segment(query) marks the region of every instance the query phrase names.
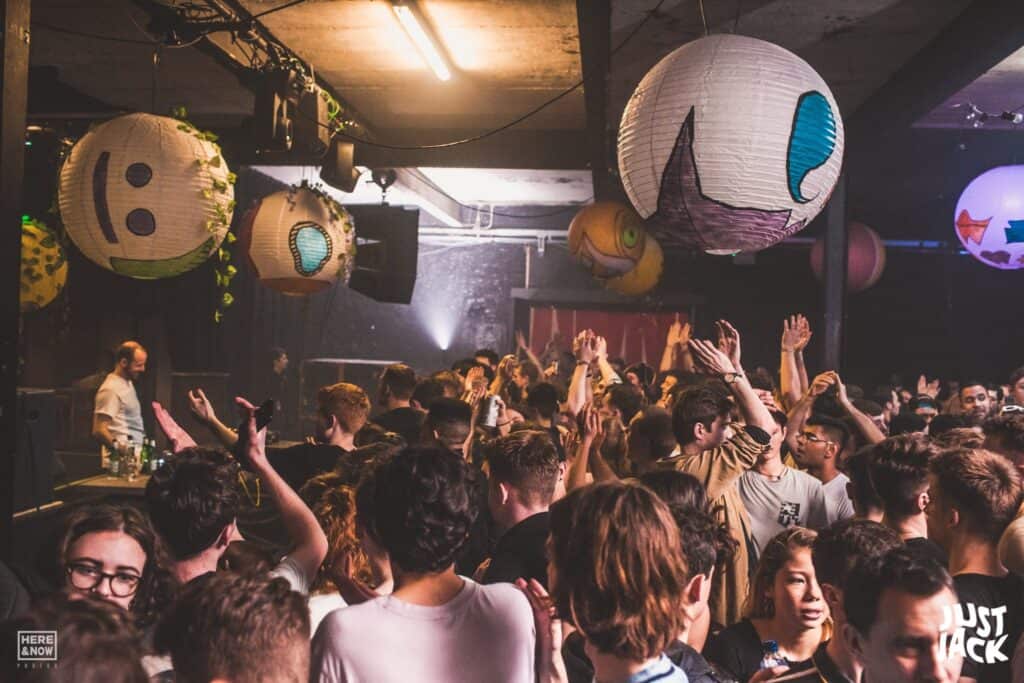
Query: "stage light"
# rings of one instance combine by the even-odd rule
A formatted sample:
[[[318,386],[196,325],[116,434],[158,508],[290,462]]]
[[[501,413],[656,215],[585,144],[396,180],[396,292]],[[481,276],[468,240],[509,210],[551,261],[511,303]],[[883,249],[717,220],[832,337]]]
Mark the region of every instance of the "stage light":
[[[434,72],[438,79],[445,82],[450,80],[451,72],[435,41],[427,31],[411,5],[404,2],[394,2],[392,7],[397,19],[423,58]]]

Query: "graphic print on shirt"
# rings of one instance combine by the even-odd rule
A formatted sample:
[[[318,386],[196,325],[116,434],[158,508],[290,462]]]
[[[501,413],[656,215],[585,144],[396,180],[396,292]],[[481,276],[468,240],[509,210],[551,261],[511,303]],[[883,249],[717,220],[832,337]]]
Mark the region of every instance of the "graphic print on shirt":
[[[777,519],[778,523],[784,527],[789,527],[799,523],[800,503],[794,502],[781,502]]]
[[[940,644],[940,653],[945,653],[946,657],[960,656],[980,664],[994,664],[1009,661],[1008,653],[1014,648],[1011,642],[1007,648],[1008,635],[1005,619],[1008,609],[1005,605],[996,608],[967,602],[943,608],[943,623],[940,628],[942,634]]]

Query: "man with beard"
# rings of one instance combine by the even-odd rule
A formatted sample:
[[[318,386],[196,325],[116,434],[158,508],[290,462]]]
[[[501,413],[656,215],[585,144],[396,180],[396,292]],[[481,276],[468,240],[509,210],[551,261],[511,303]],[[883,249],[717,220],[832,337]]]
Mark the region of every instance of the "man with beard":
[[[109,452],[113,449],[115,441],[124,441],[130,438],[136,447],[141,446],[145,433],[140,402],[134,385],[146,368],[147,352],[137,341],[124,341],[116,351],[116,363],[113,369],[107,376],[96,394],[92,435],[101,445],[101,464],[106,469]]]
[[[987,389],[980,381],[966,381],[960,388],[959,397],[963,412],[968,418],[972,425],[979,425],[988,417],[992,407],[992,402]]]

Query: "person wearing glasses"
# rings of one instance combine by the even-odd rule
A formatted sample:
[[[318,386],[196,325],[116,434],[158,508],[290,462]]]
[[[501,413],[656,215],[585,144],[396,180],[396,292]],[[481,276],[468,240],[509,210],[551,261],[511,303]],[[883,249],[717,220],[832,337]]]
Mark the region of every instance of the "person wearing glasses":
[[[828,525],[837,521],[854,517],[855,512],[847,492],[848,477],[839,470],[838,461],[844,444],[850,435],[848,429],[843,421],[823,415],[813,415],[796,436],[795,459],[812,475],[821,481],[825,498]]]
[[[162,546],[147,517],[137,509],[129,506],[89,505],[77,509],[68,516],[58,551],[58,562],[63,571],[64,586],[71,596],[91,594],[109,601],[134,614],[139,625],[144,628],[155,621],[164,605],[169,601],[174,582],[168,571]]]

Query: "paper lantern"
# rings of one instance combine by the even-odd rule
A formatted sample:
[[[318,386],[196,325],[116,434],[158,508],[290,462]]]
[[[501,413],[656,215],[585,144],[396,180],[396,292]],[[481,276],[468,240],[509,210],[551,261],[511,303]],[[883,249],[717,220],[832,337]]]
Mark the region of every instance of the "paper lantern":
[[[242,245],[254,270],[263,284],[282,293],[293,295],[307,295],[327,289],[337,281],[347,285],[354,264],[355,250],[355,233],[351,215],[336,202],[306,187],[297,187],[264,197],[247,215],[242,226]]]
[[[40,309],[52,302],[60,293],[65,286],[67,275],[67,263],[64,251],[56,237],[44,224],[23,215],[22,220],[21,253],[20,301],[20,311],[24,313]]]
[[[656,240],[648,234],[640,217],[631,207],[615,202],[600,201],[584,208],[576,214],[570,225],[568,237],[569,250],[590,272],[592,276],[605,282],[608,287],[623,294],[636,295],[642,294],[654,287],[660,278],[663,260],[663,252]]]
[[[847,292],[856,293],[866,290],[878,282],[884,271],[886,260],[885,244],[873,229],[858,222],[851,222],[848,227],[847,240],[848,244],[847,265]],[[819,237],[813,245],[810,254],[811,267],[818,280],[822,280],[824,255],[824,237]]]
[[[618,162],[623,185],[634,207],[648,222],[648,229],[666,246],[676,245],[721,253],[761,250],[802,229],[819,213],[828,200],[840,172],[844,140],[843,125],[833,95],[821,77],[803,60],[777,45],[745,36],[718,34],[693,41],[668,54],[645,75],[626,106],[619,129]]]
[[[969,183],[960,196],[955,211],[954,218],[957,235],[964,246],[974,257],[989,266],[1008,270],[1024,268],[1024,165],[997,167],[984,172]]]
[[[60,173],[58,206],[70,239],[92,261],[119,274],[141,279],[165,278],[179,275],[201,264],[219,247],[227,232],[234,203],[231,174],[216,145],[190,125],[179,120],[147,114],[130,114],[107,121],[88,132],[72,149]]]

